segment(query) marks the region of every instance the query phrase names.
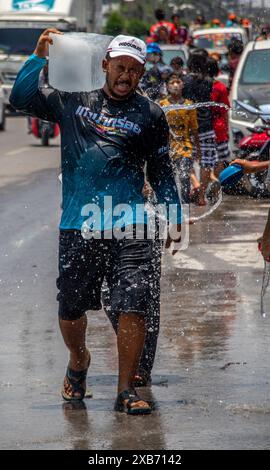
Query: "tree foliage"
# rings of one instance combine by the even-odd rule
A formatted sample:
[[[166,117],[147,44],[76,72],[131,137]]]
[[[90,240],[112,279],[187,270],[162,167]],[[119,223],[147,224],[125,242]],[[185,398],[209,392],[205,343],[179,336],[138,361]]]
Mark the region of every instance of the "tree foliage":
[[[134,36],[139,37],[147,35],[149,30],[149,25],[145,22],[139,19],[134,18],[134,19],[129,20],[126,25],[126,32],[131,35]]]
[[[104,29],[104,33],[110,35],[115,36],[119,34],[121,34],[126,31],[125,30],[126,23],[125,19],[118,11],[114,11],[109,15]]]

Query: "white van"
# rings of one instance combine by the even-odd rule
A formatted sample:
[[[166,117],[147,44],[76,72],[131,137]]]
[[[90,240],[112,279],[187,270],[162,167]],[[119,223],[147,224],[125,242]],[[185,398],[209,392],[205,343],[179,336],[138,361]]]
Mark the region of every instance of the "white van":
[[[220,70],[220,74],[218,80],[223,82],[227,87],[229,83],[228,60],[228,45],[232,39],[237,39],[241,41],[245,47],[248,42],[248,37],[246,32],[243,28],[239,27],[224,27],[222,28],[213,28],[203,29],[197,30],[192,33],[192,43],[195,48],[204,49],[208,52],[210,56],[214,53],[218,53],[221,59],[219,64]]]
[[[253,41],[248,44],[243,53],[235,73],[231,90],[231,102],[232,108],[230,112],[231,143],[234,150],[237,150],[237,143],[245,136],[250,134],[248,128],[254,128],[266,124],[270,124],[270,40]]]
[[[225,27],[223,28],[212,28],[196,30],[192,33],[193,47],[198,48],[206,49],[208,52],[210,54],[214,52],[218,53],[222,56],[228,52],[228,44],[235,38],[241,40],[245,46],[248,42],[247,32],[243,28],[237,27],[231,28]]]

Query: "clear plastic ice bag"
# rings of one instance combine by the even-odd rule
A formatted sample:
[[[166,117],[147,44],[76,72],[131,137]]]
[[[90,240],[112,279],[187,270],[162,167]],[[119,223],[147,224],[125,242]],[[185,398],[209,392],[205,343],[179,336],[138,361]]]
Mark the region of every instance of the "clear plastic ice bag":
[[[101,87],[104,85],[105,77],[102,67],[102,61],[105,57],[107,48],[112,39],[112,36],[88,33],[66,33],[62,35],[52,34],[53,44],[49,48],[49,82],[51,86],[61,91],[72,92],[88,92]]]

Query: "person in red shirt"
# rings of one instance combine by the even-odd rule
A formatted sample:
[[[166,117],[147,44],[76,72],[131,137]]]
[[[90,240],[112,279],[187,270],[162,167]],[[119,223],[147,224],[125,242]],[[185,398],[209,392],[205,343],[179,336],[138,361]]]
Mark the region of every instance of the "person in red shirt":
[[[215,168],[215,175],[218,176],[220,172],[224,169],[225,163],[230,159],[229,137],[228,109],[220,107],[213,107],[212,113],[213,117],[213,127],[216,135],[218,158],[218,162]],[[219,73],[219,69],[217,61],[211,57],[207,61],[207,70],[208,74],[213,80],[213,84],[211,97],[211,101],[218,103],[224,104],[230,108],[229,96],[227,88],[224,84],[216,79]]]
[[[167,43],[173,42],[173,40],[175,36],[175,28],[174,24],[165,20],[165,14],[163,10],[159,9],[155,10],[155,16],[157,20],[157,22],[151,26],[150,31],[150,36],[154,42],[158,42]]]

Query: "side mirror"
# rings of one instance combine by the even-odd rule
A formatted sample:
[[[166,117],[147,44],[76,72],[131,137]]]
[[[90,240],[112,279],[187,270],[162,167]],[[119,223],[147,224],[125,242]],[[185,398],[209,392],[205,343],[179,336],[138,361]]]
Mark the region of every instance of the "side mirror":
[[[259,115],[263,114],[262,113],[262,112],[250,105],[242,102],[243,101],[235,100],[235,104],[239,107],[243,108],[243,109],[252,114]]]

